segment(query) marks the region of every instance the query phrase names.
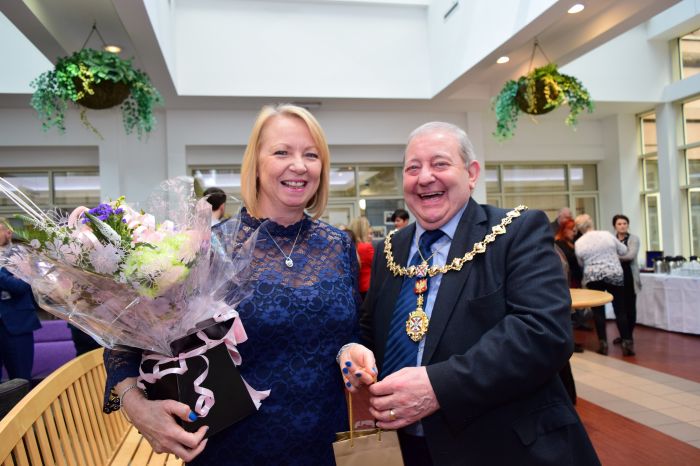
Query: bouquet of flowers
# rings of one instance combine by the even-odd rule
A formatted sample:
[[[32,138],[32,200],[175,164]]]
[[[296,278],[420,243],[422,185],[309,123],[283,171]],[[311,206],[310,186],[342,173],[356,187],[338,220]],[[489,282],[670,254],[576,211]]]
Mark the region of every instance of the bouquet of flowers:
[[[106,347],[129,346],[171,356],[171,341],[195,331],[198,323],[225,312],[246,296],[246,273],[239,273],[249,264],[256,239],[255,233],[234,253],[211,243],[211,206],[204,200],[196,201],[191,184],[185,178],[166,181],[149,197],[147,211],[133,209],[123,198],[91,208],[78,207],[68,217],[43,212],[27,197],[1,177],[0,190],[25,211],[23,219],[29,228],[20,234],[30,244],[14,249],[4,260],[3,265],[19,278],[31,284],[38,303],[44,309],[84,330]],[[225,223],[226,234],[236,235],[240,223],[234,219]]]
[[[17,277],[31,284],[36,300],[42,308],[82,329],[107,348],[136,347],[147,351],[143,359],[155,363],[145,374],[142,367],[141,379],[154,385],[166,373],[186,374],[186,359],[196,357],[206,363],[194,384],[194,391],[198,394],[197,411],[204,417],[213,403],[213,392],[201,386],[209,369],[208,350],[214,348],[238,366],[242,360],[234,345],[247,339],[235,307],[250,291],[246,270],[250,263],[257,238],[256,231],[241,243],[224,244],[211,235],[211,205],[204,200],[196,201],[191,181],[184,177],[162,183],[149,197],[146,210],[138,210],[127,203],[123,197],[93,208],[79,207],[67,216],[54,212],[44,213],[26,196],[6,180],[0,177],[0,190],[24,211],[23,219],[28,228],[21,234],[26,244],[14,248],[0,262]],[[219,226],[221,235],[237,238],[240,220],[235,217]],[[266,396],[266,392],[258,392],[244,384],[256,406]],[[196,344],[184,350],[176,342],[186,339]],[[161,366],[176,363],[179,368],[161,372]],[[216,338],[207,328],[217,327]]]

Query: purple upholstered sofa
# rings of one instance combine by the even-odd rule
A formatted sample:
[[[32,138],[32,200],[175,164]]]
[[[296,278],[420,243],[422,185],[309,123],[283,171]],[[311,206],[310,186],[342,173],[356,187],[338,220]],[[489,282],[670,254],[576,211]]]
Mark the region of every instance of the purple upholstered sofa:
[[[71,337],[71,333],[65,321],[61,320],[41,320],[42,327],[34,332],[34,358],[32,372],[32,379],[36,381],[44,378],[59,367],[76,356],[75,347]],[[6,380],[7,376],[6,372],[3,368],[2,380]]]

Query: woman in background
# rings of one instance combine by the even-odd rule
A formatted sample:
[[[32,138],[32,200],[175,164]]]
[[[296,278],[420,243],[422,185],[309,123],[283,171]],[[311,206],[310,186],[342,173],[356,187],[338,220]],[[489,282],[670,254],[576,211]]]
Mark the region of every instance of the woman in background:
[[[594,230],[593,222],[589,215],[583,213],[575,218],[576,229],[583,235],[575,243],[575,253],[579,261],[583,266],[583,274],[582,283],[585,288],[609,292],[613,297],[613,307],[616,319],[617,328],[622,339],[623,356],[634,356],[634,351],[624,303],[624,278],[620,259],[627,251],[627,247],[619,241],[608,231],[598,231]],[[599,341],[599,348],[597,352],[604,355],[608,355],[608,345],[606,331],[606,319],[604,306],[593,307],[595,326]]]
[[[612,223],[615,230],[617,239],[627,247],[627,253],[619,257],[623,271],[625,306],[628,324],[630,331],[630,338],[633,342],[633,333],[636,322],[637,315],[636,306],[636,296],[641,290],[641,283],[639,267],[637,260],[640,244],[640,238],[628,232],[629,224],[629,219],[625,215],[620,214],[613,216]],[[622,340],[620,337],[613,339],[613,344],[621,344]]]
[[[355,236],[357,250],[360,262],[359,283],[359,289],[363,301],[369,288],[371,269],[373,257],[375,252],[371,242],[371,230],[369,222],[367,218],[363,216],[352,220],[348,228]]]
[[[574,247],[575,227],[575,223],[573,219],[565,219],[560,225],[558,230],[555,235],[555,243],[561,250],[566,258],[569,270],[569,288],[580,288],[583,272],[576,256]]]

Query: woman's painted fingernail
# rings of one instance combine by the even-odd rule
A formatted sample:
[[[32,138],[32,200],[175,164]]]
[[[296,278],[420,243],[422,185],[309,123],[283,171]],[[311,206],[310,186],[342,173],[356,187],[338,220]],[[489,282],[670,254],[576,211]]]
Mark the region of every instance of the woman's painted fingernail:
[[[195,412],[191,411],[188,417],[190,421],[196,421],[198,418],[197,414]]]
[[[345,385],[349,388],[353,385],[348,381]]]
[[[343,367],[345,368],[342,368],[342,372],[345,374],[348,374],[349,373],[349,369],[347,367]]]
[[[350,361],[346,361],[345,364],[347,367],[351,367],[352,366],[352,362]]]
[[[373,367],[372,370],[375,374],[377,371],[376,367]]]
[[[356,372],[355,375],[356,377],[360,378],[362,376],[362,372]]]

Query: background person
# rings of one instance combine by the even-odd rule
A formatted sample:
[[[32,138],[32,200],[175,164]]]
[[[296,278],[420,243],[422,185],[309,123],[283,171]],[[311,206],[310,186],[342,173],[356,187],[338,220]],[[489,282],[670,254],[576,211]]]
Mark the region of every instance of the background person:
[[[400,229],[408,225],[409,221],[409,213],[404,209],[397,209],[392,213],[391,220],[394,224],[396,230]]]
[[[209,187],[202,193],[212,207],[212,220],[211,225],[213,226],[219,223],[223,220],[225,213],[225,207],[227,196],[225,192],[221,188],[215,187]]]
[[[4,366],[7,371],[9,379],[19,378],[31,381],[34,351],[34,344],[33,331],[42,327],[36,314],[36,308],[30,284],[18,279],[3,267],[0,270],[0,373]],[[5,219],[0,218],[0,255],[6,255],[12,246],[12,229]]]
[[[418,222],[398,231],[392,238],[386,255],[378,254],[374,263],[370,289],[363,306],[363,332],[370,349],[355,343],[340,349],[339,361],[361,375],[347,378],[353,390],[369,383],[371,410],[379,428],[398,429],[405,465],[491,464],[498,465],[599,465],[596,454],[557,374],[573,350],[570,316],[570,297],[545,213],[526,210],[505,227],[506,231],[469,260],[469,252],[506,218],[506,210],[478,204],[469,198],[481,171],[466,133],[452,124],[433,121],[411,132],[405,152],[403,186],[405,202]],[[426,263],[439,267],[433,277],[407,276],[407,266]],[[426,334],[417,322],[423,319],[416,307],[422,307],[429,322]],[[465,258],[461,267],[444,267],[456,258]],[[375,359],[381,381],[372,385]],[[408,329],[405,323],[410,312],[412,319]],[[409,329],[417,341],[408,337]]]
[[[348,227],[349,230],[353,232],[356,242],[356,246],[360,264],[359,279],[359,289],[360,295],[364,298],[369,288],[370,280],[371,268],[375,250],[372,244],[371,228],[368,219],[364,216],[353,219]]]
[[[593,222],[589,215],[583,214],[576,217],[575,221],[577,231],[582,235],[575,243],[575,253],[583,268],[583,275],[582,284],[586,288],[609,292],[613,297],[613,307],[617,326],[622,342],[623,355],[630,356],[635,355],[627,318],[623,285],[624,281],[623,272],[619,258],[627,252],[627,247],[619,241],[609,231],[594,230]],[[605,306],[593,307],[595,325],[599,343],[598,353],[608,355],[608,346],[606,330]]]
[[[550,227],[553,235],[557,233],[562,224],[567,220],[573,220],[572,216],[571,211],[569,207],[562,207],[558,212],[557,217],[550,223]]]
[[[173,415],[185,420],[191,411],[188,406],[173,400],[149,401],[140,390],[130,390],[121,402],[132,422],[157,451],[172,452],[190,464],[207,465],[335,465],[332,448],[336,432],[347,429],[346,403],[335,359],[338,347],[347,340],[355,338],[357,330],[357,263],[354,249],[346,234],[318,219],[326,207],[329,187],[329,150],[323,131],[314,117],[303,108],[291,105],[263,107],[254,125],[243,160],[241,174],[244,208],[240,213],[242,224],[237,237],[220,237],[223,243],[241,243],[258,228],[258,237],[251,266],[253,293],[237,307],[249,339],[238,347],[242,357],[241,374],[252,387],[272,390],[257,412],[204,441],[204,427],[195,433],[188,433],[174,422]],[[118,395],[133,384],[138,373],[139,353],[108,351],[106,355],[107,391],[115,387]],[[210,372],[209,377],[224,377],[228,375]]]
[[[623,272],[624,301],[630,334],[630,338],[633,342],[633,333],[637,318],[636,301],[636,296],[641,290],[641,283],[639,267],[637,260],[640,244],[640,238],[628,232],[629,224],[629,219],[625,215],[619,214],[613,217],[612,223],[615,230],[617,239],[627,247],[627,251],[624,255],[620,256],[620,260]],[[618,337],[613,340],[613,344],[621,344],[622,339]]]

